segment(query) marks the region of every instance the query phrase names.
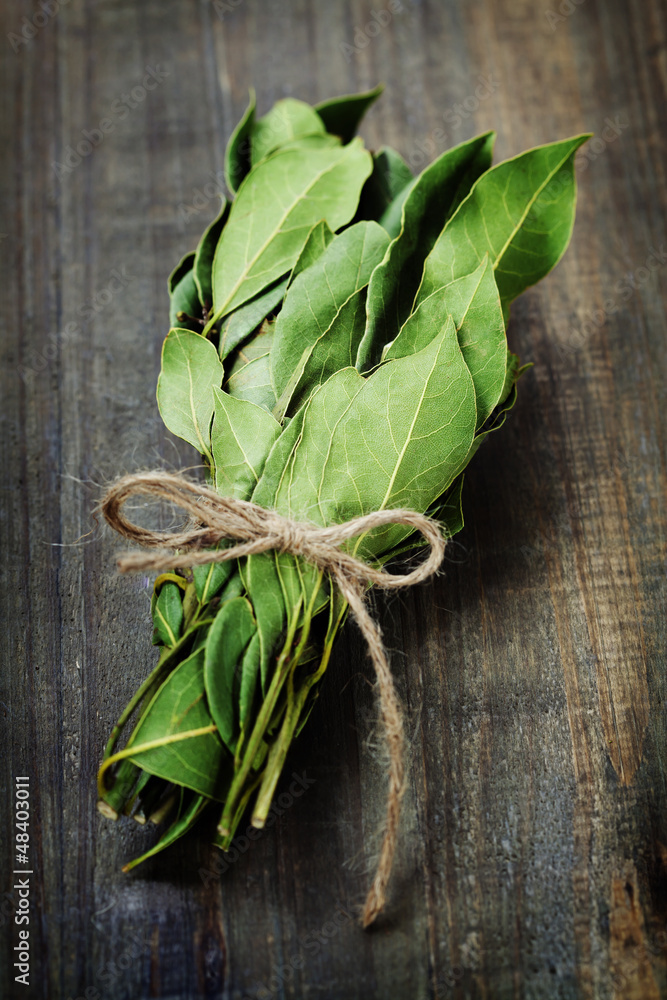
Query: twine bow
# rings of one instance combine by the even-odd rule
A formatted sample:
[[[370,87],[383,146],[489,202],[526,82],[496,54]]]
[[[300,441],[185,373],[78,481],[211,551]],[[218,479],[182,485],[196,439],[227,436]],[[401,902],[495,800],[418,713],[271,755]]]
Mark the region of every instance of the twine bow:
[[[100,507],[109,525],[121,535],[147,548],[168,548],[186,551],[147,554],[136,552],[118,557],[119,572],[151,571],[221,562],[274,550],[300,557],[332,576],[364,635],[378,681],[382,717],[390,758],[385,832],[376,873],[364,905],[363,926],[368,927],[383,909],[397,841],[401,799],[405,791],[402,716],[378,626],[368,613],[363,594],[369,583],[388,590],[419,584],[436,572],[444,555],[445,543],[437,522],[408,509],[381,510],[324,528],[295,521],[248,501],[227,497],[179,475],[159,472],[131,475],[121,478],[107,492]],[[427,559],[408,574],[398,576],[373,567],[340,548],[343,543],[370,530],[391,524],[407,525],[422,534],[430,548]],[[190,515],[194,524],[179,532],[156,532],[131,523],[122,513],[123,503],[138,493],[176,504]],[[239,545],[214,551],[209,548],[224,539],[238,540]]]

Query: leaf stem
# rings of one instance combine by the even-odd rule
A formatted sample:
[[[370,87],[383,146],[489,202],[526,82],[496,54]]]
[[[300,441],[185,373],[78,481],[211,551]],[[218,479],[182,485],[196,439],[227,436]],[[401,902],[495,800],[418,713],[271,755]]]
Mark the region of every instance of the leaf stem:
[[[335,637],[348,607],[344,602],[338,614],[334,617],[334,598],[332,597],[330,619],[321,659],[317,670],[306,678],[295,698],[293,685],[294,671],[290,672],[287,707],[279,736],[270,751],[269,758],[252,815],[252,825],[258,828],[263,828],[270,810],[272,800],[279,779],[301,715],[309,693],[315,683],[321,678],[329,663]]]
[[[295,699],[291,690],[282,726],[278,738],[271,747],[267,767],[264,774],[252,816],[252,827],[263,828],[265,824],[278,780],[280,776],[308,690],[304,685]],[[290,688],[293,688],[290,677]]]
[[[101,799],[105,791],[103,779],[106,772],[113,764],[128,757],[160,747],[217,731],[215,723],[207,726],[188,731],[176,733],[140,744],[129,746],[106,758],[101,765],[98,774],[98,791]]]
[[[291,667],[289,652],[294,639],[302,598],[300,598],[291,620],[284,646],[278,659],[275,671],[270,686],[259,713],[239,767],[232,782],[218,827],[218,831],[223,838],[229,836],[238,798],[253,763],[272,714],[278,696]]]
[[[258,775],[256,779],[251,783],[240,799],[236,812],[233,819],[229,833],[223,837],[218,831],[215,837],[213,843],[222,850],[227,852],[231,846],[239,823],[246,809],[249,799],[261,781],[261,775]]]

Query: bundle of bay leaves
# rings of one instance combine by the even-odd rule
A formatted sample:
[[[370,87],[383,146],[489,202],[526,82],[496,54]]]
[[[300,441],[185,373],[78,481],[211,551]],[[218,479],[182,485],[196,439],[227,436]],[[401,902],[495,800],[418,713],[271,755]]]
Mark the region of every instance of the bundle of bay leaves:
[[[443,153],[416,177],[393,149],[368,150],[354,132],[379,90],[311,105],[282,99],[264,117],[256,118],[254,96],[226,150],[226,182],[233,195],[170,277],[171,328],[164,343],[157,396],[164,424],[202,454],[210,484],[220,494],[253,501],[292,519],[324,526],[386,508],[407,508],[437,517],[447,538],[462,528],[461,495],[464,469],[485,437],[501,425],[514,402],[521,366],[506,344],[509,303],[557,264],[569,241],[575,213],[574,155],[587,135],[541,146],[492,167],[493,133],[482,134]],[[311,710],[347,607],[332,581],[315,567],[284,553],[273,552],[158,576],[151,605],[160,660],[126,709],[110,737],[100,775],[100,809],[106,815],[170,821],[159,842],[127,869],[170,844],[189,829],[211,802],[221,811],[215,843],[227,850],[247,809],[255,826],[264,825],[289,748]],[[422,543],[406,526],[393,523],[356,538],[350,551],[376,566]],[[115,752],[117,739],[132,717],[136,722],[123,751]]]

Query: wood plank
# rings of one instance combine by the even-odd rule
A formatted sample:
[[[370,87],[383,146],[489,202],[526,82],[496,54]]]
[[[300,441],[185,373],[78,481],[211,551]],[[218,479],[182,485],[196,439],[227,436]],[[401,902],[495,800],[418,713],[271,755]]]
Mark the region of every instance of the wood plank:
[[[667,997],[667,797],[665,515],[665,384],[667,13],[658,0],[537,6],[526,1],[403,5],[377,32],[366,32],[372,9],[360,2],[118,3],[66,4],[14,52],[11,39],[38,10],[25,2],[0,11],[6,50],[0,68],[3,93],[1,184],[8,197],[0,222],[3,267],[2,466],[0,637],[4,800],[9,818],[15,774],[30,775],[33,812],[32,986],[14,984],[12,912],[2,905],[2,995],[48,998],[335,997],[339,998]],[[495,126],[498,158],[585,129],[601,137],[578,156],[579,210],[572,246],[552,276],[513,306],[510,343],[534,368],[523,377],[517,407],[503,432],[481,449],[465,480],[466,527],[450,548],[444,576],[412,592],[376,601],[407,716],[409,784],[390,906],[374,931],[362,933],[355,918],[373,868],[386,789],[370,664],[354,625],[344,630],[310,722],[296,744],[278,792],[288,796],[293,772],[315,781],[224,870],[201,829],[126,877],[119,868],[155,836],[129,821],[111,825],[95,812],[95,772],[110,727],[151,664],[148,578],[119,579],[113,570],[118,541],[95,526],[90,515],[105,483],[123,470],[191,465],[194,453],[164,431],[153,396],[168,315],[165,277],[215,213],[225,142],[255,86],[261,111],[286,94],[314,101],[380,81],[387,89],[361,130],[370,146],[393,145],[418,169],[449,145]],[[4,900],[11,901],[13,861],[10,834],[0,836]],[[75,149],[106,117],[114,127],[81,156]]]

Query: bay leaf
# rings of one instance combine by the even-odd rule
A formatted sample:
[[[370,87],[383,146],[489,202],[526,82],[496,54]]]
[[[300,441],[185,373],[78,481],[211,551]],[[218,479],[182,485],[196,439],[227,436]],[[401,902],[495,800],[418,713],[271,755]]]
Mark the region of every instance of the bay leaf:
[[[355,94],[345,95],[325,100],[315,105],[315,110],[325,126],[328,132],[339,136],[344,144],[352,140],[363,117],[369,108],[381,94],[384,88],[381,84],[370,90]]]
[[[489,257],[485,255],[480,265],[471,273],[455,280],[421,301],[415,310],[406,321],[385,355],[387,359],[401,357],[422,349],[432,338],[444,315],[450,314],[454,320],[463,356],[475,384],[478,428],[483,424],[499,401],[505,381],[507,354],[505,327],[499,295]]]
[[[358,139],[347,146],[312,150],[288,149],[273,154],[251,170],[240,187],[216,251],[213,268],[214,315],[210,326],[235,308],[254,297],[290,271],[296,262],[314,225],[323,218],[333,231],[338,229],[351,219],[356,209],[360,190],[371,169],[371,157]]]
[[[402,205],[398,200],[400,195],[405,192],[403,200],[407,195],[408,187],[414,180],[411,170],[399,153],[389,147],[381,147],[373,156],[373,170],[362,190],[356,220],[371,219],[377,221],[386,228],[392,238],[396,236],[400,230],[400,220]],[[393,216],[397,215],[397,223],[395,231],[390,217],[384,218],[389,206],[393,206]]]
[[[219,346],[220,359],[223,360],[246,340],[274,310],[278,308],[284,297],[288,283],[289,278],[284,278],[256,297],[234,311],[224,320],[220,331]]]
[[[324,219],[320,219],[313,227],[288,279],[288,284],[291,285],[299,274],[316,261],[323,253],[334,238],[334,234]]]
[[[225,159],[225,177],[227,185],[232,194],[236,193],[245,176],[250,171],[251,151],[251,134],[255,118],[256,106],[256,98],[255,91],[251,88],[249,94],[249,104],[241,119],[233,131],[226,148]]]
[[[413,301],[421,280],[424,262],[456,204],[462,185],[469,185],[490,166],[495,133],[487,133],[450,149],[435,160],[414,180],[402,205],[400,231],[389,246],[385,259],[375,272],[370,283],[367,307],[368,318],[365,334],[359,349],[357,368],[366,370],[379,362],[384,345],[395,338],[412,310]],[[473,271],[478,261],[467,270]]]
[[[332,240],[316,261],[298,276],[288,290],[282,309],[276,321],[270,362],[272,383],[282,411],[278,416],[280,420],[290,399],[282,399],[284,391],[297,372],[299,379],[315,343],[325,337],[340,317],[341,311],[351,298],[368,284],[372,272],[382,259],[389,244],[388,234],[376,222],[366,221],[351,226]],[[346,323],[341,323],[342,334],[347,335]]]
[[[238,732],[238,720],[234,690],[235,675],[240,666],[246,649],[257,630],[251,605],[245,597],[239,597],[222,604],[209,630],[205,652],[204,678],[209,708],[222,740],[233,754],[235,750]]]
[[[210,429],[214,406],[213,388],[222,385],[223,368],[214,345],[201,335],[190,331],[176,328],[171,330],[164,342],[162,352],[162,365],[157,387],[157,400],[162,419],[169,430],[194,446],[208,461],[212,461],[210,450]]]
[[[383,364],[367,380],[350,374],[350,369],[339,372],[314,393],[307,404],[300,440],[290,459],[276,496],[276,508],[284,514],[325,524],[342,522],[361,514],[394,506],[424,510],[444,492],[462,470],[473,439],[476,421],[475,389],[461,352],[453,320],[449,316],[437,336],[420,352]],[[363,540],[362,550],[365,557],[380,556],[409,535],[409,530],[397,525],[375,530]]]
[[[253,702],[258,672],[261,677],[262,690],[266,692],[277,647],[284,633],[287,616],[283,592],[276,566],[276,553],[270,552],[248,557],[241,571],[248,598],[252,606],[257,625],[257,638],[252,640],[244,657],[241,681],[240,710],[241,725],[245,720]]]
[[[306,347],[293,373],[273,411],[277,419],[283,419],[285,414],[292,416],[319,385],[323,384],[329,377],[345,367],[353,367],[356,360],[359,344],[365,332],[367,284],[354,293],[344,302],[326,330],[313,344]]]
[[[234,569],[233,561],[220,562],[194,566],[192,569],[196,595],[202,605],[213,598],[230,577]]]
[[[204,667],[205,653],[203,648],[187,658],[172,671],[156,693],[133,733],[128,746],[136,747],[164,737],[200,729],[214,724],[207,705],[204,681]],[[130,759],[143,769],[157,776],[192,789],[202,795],[222,801],[231,774],[231,760],[216,732],[210,732],[130,755]]]
[[[314,606],[314,614],[330,600],[326,583],[321,584],[313,568],[294,558],[283,554],[268,553],[261,556],[253,556],[248,561],[252,571],[246,582],[252,602],[257,598],[261,603],[258,618],[262,619],[263,640],[261,657],[258,649],[254,662],[248,650],[248,674],[252,678],[251,667],[258,673],[261,659],[262,686],[265,691],[270,680],[271,652],[282,636],[287,618],[286,607],[294,608],[300,597],[305,608],[309,605],[315,587],[320,594]],[[276,498],[283,485],[284,477],[290,473],[292,455],[298,447],[303,433],[304,413],[308,405],[288,421],[269,454],[261,477],[251,499],[263,507],[273,509],[276,505]],[[347,369],[347,375],[338,380],[338,385],[348,401],[350,392],[358,391],[363,381],[353,369]],[[341,406],[340,393],[336,400],[331,399],[330,413]],[[268,598],[269,591],[275,596]]]
[[[325,133],[314,135],[308,135],[286,142],[273,152],[282,152],[290,150],[308,151],[313,150],[340,149],[341,143],[338,137]]]
[[[292,418],[285,422],[282,432],[276,440],[267,458],[261,475],[251,497],[252,501],[266,508],[272,509],[275,505],[275,498],[283,478],[289,466],[292,454],[299,442],[303,430],[304,410],[301,410]]]
[[[251,134],[251,162],[252,166],[277,149],[295,140],[316,135],[324,135],[326,131],[323,121],[310,105],[302,101],[291,98],[286,98],[276,102],[268,113],[253,123]]]
[[[214,387],[215,408],[211,436],[211,446],[215,469],[215,487],[217,492],[240,499],[249,499],[260,477],[267,457],[281,430],[279,423],[266,410],[252,402],[232,396]]]
[[[296,617],[297,627],[304,619],[306,607],[312,603],[313,615],[326,606],[330,600],[328,581],[322,581],[317,567],[287,553],[269,552],[248,558],[241,572],[257,621],[257,637],[250,642],[243,662],[239,702],[242,725],[251,709],[259,677],[262,691],[266,692],[271,681],[277,657],[280,653],[291,617]]]
[[[175,284],[170,295],[170,307],[169,311],[170,323],[172,327],[188,328],[189,327],[201,331],[201,322],[203,318],[202,308],[192,266],[189,268]],[[194,255],[188,255],[188,259],[194,262]]]
[[[318,424],[323,447],[326,452],[326,435],[332,433],[337,423],[348,409],[352,400],[365,384],[365,380],[351,367],[339,372],[314,394],[306,404],[289,422],[272,448],[252,497],[252,501],[266,508],[277,509],[277,496],[288,497],[291,490],[291,477],[296,454],[303,442],[306,418],[309,424],[309,436],[317,432]],[[311,494],[309,503],[300,503],[298,516],[314,523],[323,523],[317,511],[317,479],[310,481]],[[290,516],[291,509],[288,503],[283,502],[281,512]],[[315,412],[311,417],[308,412],[315,405]]]
[[[170,295],[177,285],[185,275],[193,269],[194,263],[195,252],[191,251],[184,255],[168,277],[168,288]]]
[[[517,399],[517,383],[522,374],[532,366],[529,364],[519,367],[518,358],[508,351],[508,371],[501,400],[487,421],[475,436],[468,459],[470,461],[480,446],[490,434],[500,429],[504,424]]]
[[[462,505],[462,493],[465,473],[461,473],[444,493],[427,511],[428,516],[438,520],[442,526],[444,536],[449,539],[463,529],[464,525],[464,519]]]
[[[223,387],[228,394],[236,398],[249,401],[271,412],[275,408],[276,400],[270,376],[270,353],[273,340],[274,323],[265,321],[259,331],[245,342],[230,355],[226,362],[228,375]]]
[[[181,635],[184,615],[182,600],[182,591],[175,583],[165,582],[162,586],[153,607],[153,620],[156,636],[161,644],[170,648],[175,646]]]
[[[461,472],[447,489],[444,494],[429,507],[425,513],[432,519],[439,521],[443,535],[447,540],[453,537],[464,527],[464,518],[462,504],[462,493],[465,473]],[[412,551],[425,548],[428,543],[420,533],[415,532],[406,538],[404,542],[389,551],[383,562]]]
[[[252,717],[252,711],[255,700],[262,659],[262,649],[259,628],[251,640],[244,654],[241,666],[241,676],[237,686],[235,685],[234,694],[238,702],[239,722],[240,727],[244,728],[248,719]],[[265,659],[265,673],[269,671],[270,653],[267,652]],[[268,684],[263,686],[263,694],[267,690]],[[266,624],[264,625],[266,635]]]
[[[195,253],[193,268],[193,275],[198,295],[198,300],[208,313],[212,307],[213,298],[211,274],[215,250],[229,213],[230,203],[221,195],[221,208],[213,221],[209,224],[201,238]]]
[[[491,261],[505,316],[512,300],[529,286],[538,281],[554,267],[566,249],[572,230],[575,206],[574,155],[588,136],[580,136],[535,148],[495,166],[479,179],[446,226],[425,261],[423,277],[415,301],[415,306],[438,288],[475,269],[487,253]]]
[[[234,311],[226,317],[222,324],[219,342],[219,353],[222,361],[260,326],[263,320],[279,308],[289,284],[293,282],[296,276],[320,256],[334,235],[324,220],[320,220],[312,229],[301,253],[289,276],[277,282],[267,290]]]

